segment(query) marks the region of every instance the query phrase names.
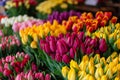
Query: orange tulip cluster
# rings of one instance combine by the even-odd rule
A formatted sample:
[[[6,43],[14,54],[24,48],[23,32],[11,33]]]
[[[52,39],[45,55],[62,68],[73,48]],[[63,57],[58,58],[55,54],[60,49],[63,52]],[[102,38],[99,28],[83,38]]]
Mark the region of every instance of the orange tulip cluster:
[[[69,21],[63,21],[62,24],[65,25],[68,31],[72,31],[77,32],[81,30],[85,30],[84,29],[90,32],[92,32],[96,30],[100,27],[103,27],[108,24],[109,20],[111,21],[109,22],[116,23],[117,19],[117,17],[113,16],[112,18],[112,13],[110,12],[105,12],[99,11],[95,14],[95,18],[92,13],[88,12],[90,13],[83,12],[85,13],[82,13],[80,17],[74,16],[71,17],[67,20]]]

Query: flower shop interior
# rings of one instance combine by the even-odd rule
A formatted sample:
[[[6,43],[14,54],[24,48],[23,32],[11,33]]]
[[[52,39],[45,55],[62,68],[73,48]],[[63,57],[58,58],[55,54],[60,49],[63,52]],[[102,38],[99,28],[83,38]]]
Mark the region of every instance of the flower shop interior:
[[[0,80],[120,80],[120,53],[119,55],[120,49],[120,0],[0,0]]]

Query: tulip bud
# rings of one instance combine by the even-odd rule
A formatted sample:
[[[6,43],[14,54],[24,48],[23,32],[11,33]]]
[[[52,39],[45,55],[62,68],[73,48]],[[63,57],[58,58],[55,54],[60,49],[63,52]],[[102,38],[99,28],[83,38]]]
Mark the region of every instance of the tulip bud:
[[[73,69],[79,70],[79,66],[78,66],[77,62],[76,62],[72,60],[70,62],[70,68],[75,68]]]
[[[51,80],[51,76],[48,74],[46,74],[45,79],[46,80]]]
[[[69,63],[70,61],[70,57],[66,54],[64,54],[62,58],[62,61],[65,63]]]
[[[68,80],[76,80],[76,73],[74,68],[71,68],[69,72],[68,73]]]
[[[59,53],[56,53],[55,58],[56,61],[61,62],[62,60],[62,59]]]
[[[112,23],[116,23],[118,18],[115,16],[114,15],[110,21]]]
[[[36,41],[32,41],[30,45],[32,49],[33,48],[37,48],[37,42]]]
[[[47,43],[44,45],[44,49],[47,54],[51,53],[50,47],[49,43]]]
[[[79,48],[80,43],[78,42],[80,42],[78,38],[75,38],[73,45],[74,50],[75,49]]]
[[[64,55],[67,51],[68,53],[68,47],[64,40],[60,39],[62,40],[58,40],[57,43],[57,49],[61,56],[63,56],[63,53]]]
[[[62,74],[64,78],[66,78],[68,74],[69,70],[70,69],[66,66],[65,66],[63,67],[62,68]]]
[[[108,80],[106,75],[103,75],[101,78],[101,80]]]
[[[56,42],[53,40],[52,39],[49,43],[51,51],[54,52],[56,51]]]
[[[70,48],[70,57],[73,58],[75,57],[76,51],[74,48]]]

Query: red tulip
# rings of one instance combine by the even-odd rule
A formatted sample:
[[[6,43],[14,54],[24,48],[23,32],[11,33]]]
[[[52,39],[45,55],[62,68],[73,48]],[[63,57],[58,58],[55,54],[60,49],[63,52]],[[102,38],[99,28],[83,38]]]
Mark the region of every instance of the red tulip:
[[[118,18],[115,16],[113,16],[111,20],[110,19],[111,23],[116,23]]]
[[[12,75],[12,71],[7,69],[6,68],[3,72],[4,75],[8,77],[10,76],[11,73]]]

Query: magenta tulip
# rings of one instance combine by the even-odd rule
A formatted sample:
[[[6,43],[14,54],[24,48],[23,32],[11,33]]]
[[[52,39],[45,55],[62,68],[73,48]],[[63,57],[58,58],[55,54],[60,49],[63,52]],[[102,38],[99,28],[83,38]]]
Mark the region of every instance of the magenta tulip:
[[[66,54],[65,53],[62,57],[62,61],[65,63],[69,63],[70,61],[70,57]]]
[[[45,79],[46,80],[51,80],[51,78],[49,74],[46,74]]]
[[[50,40],[52,41],[49,41],[50,48],[52,52],[55,52],[56,50],[56,44],[55,40]]]
[[[74,48],[71,48],[70,51],[70,57],[73,58],[75,57],[76,52]]]

